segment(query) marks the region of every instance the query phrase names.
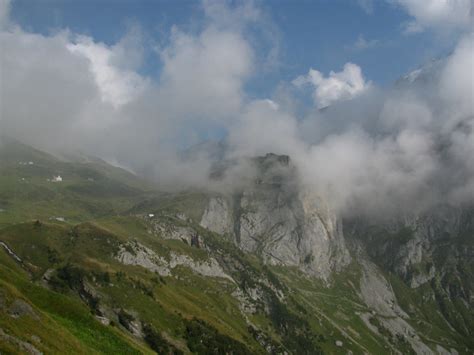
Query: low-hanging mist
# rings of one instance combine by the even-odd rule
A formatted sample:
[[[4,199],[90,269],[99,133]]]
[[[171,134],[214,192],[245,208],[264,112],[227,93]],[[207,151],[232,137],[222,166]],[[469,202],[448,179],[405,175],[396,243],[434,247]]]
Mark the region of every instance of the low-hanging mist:
[[[350,62],[328,74],[312,69],[289,82],[282,81],[272,98],[253,98],[245,90],[247,82],[263,67],[278,66],[279,37],[274,25],[261,8],[250,2],[232,6],[219,2],[205,1],[202,6],[205,20],[199,30],[191,32],[173,26],[165,37],[155,40],[146,37],[138,25],[132,25],[120,41],[112,45],[101,43],[91,37],[63,29],[47,35],[29,32],[11,21],[8,15],[10,1],[0,0],[1,89],[1,134],[55,153],[78,151],[101,157],[113,163],[153,178],[165,188],[221,188],[241,181],[240,177],[249,173],[246,164],[238,164],[219,186],[209,177],[214,161],[212,154],[195,154],[183,160],[183,150],[205,140],[218,137],[226,142],[225,159],[236,159],[272,153],[289,155],[301,178],[301,183],[315,190],[328,201],[334,209],[344,214],[365,213],[374,214],[424,210],[438,204],[464,205],[474,201],[474,57],[472,28],[463,23],[455,50],[448,56],[431,62],[402,78],[389,89],[380,88],[362,75],[364,69]],[[159,78],[146,77],[140,70],[145,46],[154,46],[157,66],[161,67]],[[421,25],[435,27],[447,24],[442,17],[430,17],[408,1],[400,1]],[[302,108],[298,95],[303,91],[310,91],[315,106]],[[266,48],[264,55],[256,48]]]

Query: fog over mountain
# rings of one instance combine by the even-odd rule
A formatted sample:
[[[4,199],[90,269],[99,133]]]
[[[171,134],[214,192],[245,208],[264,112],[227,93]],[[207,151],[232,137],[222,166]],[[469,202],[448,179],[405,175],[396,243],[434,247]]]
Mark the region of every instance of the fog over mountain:
[[[315,190],[343,214],[363,213],[376,214],[394,213],[410,205],[414,211],[422,211],[438,204],[463,205],[474,201],[474,36],[470,1],[448,2],[429,1],[423,8],[415,1],[394,1],[414,18],[405,31],[456,31],[457,45],[452,53],[436,61],[420,64],[420,69],[409,73],[388,89],[379,87],[364,75],[364,69],[351,62],[327,74],[313,68],[289,81],[282,80],[273,97],[254,98],[246,90],[246,85],[257,71],[279,64],[280,38],[273,22],[255,2],[229,4],[205,0],[201,5],[206,21],[196,33],[174,25],[166,38],[152,40],[156,54],[156,64],[162,68],[158,79],[142,74],[143,51],[151,43],[138,25],[131,25],[128,32],[115,44],[107,45],[86,34],[76,33],[64,27],[46,35],[31,32],[9,19],[10,1],[0,0],[1,93],[1,134],[52,152],[82,151],[153,178],[165,187],[212,187],[216,184],[208,178],[215,159],[207,154],[196,154],[190,159],[182,159],[181,151],[209,138],[208,131],[224,132],[220,138],[226,142],[226,160],[272,153],[289,155],[300,173],[301,182]],[[297,96],[305,91],[310,93],[314,106],[307,108]],[[245,164],[235,168],[237,175],[227,174],[230,180],[247,173]],[[266,47],[264,55],[256,49]]]
[[[123,1],[0,0],[0,354],[191,354],[276,355],[369,354],[474,355],[474,55],[473,0],[278,0]]]

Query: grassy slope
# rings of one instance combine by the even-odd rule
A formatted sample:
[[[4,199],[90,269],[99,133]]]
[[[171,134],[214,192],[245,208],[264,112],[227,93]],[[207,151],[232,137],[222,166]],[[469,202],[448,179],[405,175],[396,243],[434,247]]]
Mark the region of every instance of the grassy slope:
[[[143,198],[150,195],[149,185],[145,182],[125,171],[100,162],[71,163],[62,161],[52,156],[16,142],[0,147],[0,226],[32,219],[40,219],[45,220],[57,217],[62,217],[71,222],[79,222],[100,216],[117,214],[131,207]],[[63,182],[52,182],[47,180],[58,174],[63,178]]]
[[[14,336],[23,341],[32,343],[38,350],[48,353],[80,353],[84,354],[99,353],[115,353],[119,354],[150,353],[144,345],[113,328],[104,326],[97,321],[90,313],[89,309],[79,300],[51,291],[30,281],[28,273],[21,269],[2,249],[0,253],[0,295],[4,309],[0,314],[0,327],[8,334]],[[33,315],[26,314],[17,318],[11,317],[6,310],[17,299],[23,300],[31,305],[33,310]],[[0,342],[0,350],[7,351],[11,345],[6,342]],[[40,337],[41,341],[36,343],[32,340],[32,336]]]
[[[182,320],[196,317],[206,320],[221,332],[239,340],[246,338],[257,351],[258,346],[253,339],[248,338],[245,322],[241,317],[236,300],[228,295],[217,298],[223,290],[232,292],[233,286],[214,280],[197,276],[186,270],[181,270],[181,281],[171,279],[165,284],[156,281],[156,276],[143,268],[121,265],[112,257],[118,244],[129,239],[131,235],[161,253],[166,253],[173,249],[205,258],[202,251],[193,250],[180,242],[151,240],[137,218],[118,216],[134,206],[136,210],[160,207],[170,212],[183,205],[193,206],[188,202],[200,200],[183,194],[172,202],[167,194],[157,199],[158,194],[149,190],[141,190],[147,185],[127,172],[99,162],[75,163],[64,162],[52,156],[15,142],[0,150],[0,240],[4,241],[23,259],[24,265],[35,284],[26,278],[14,277],[8,269],[2,270],[1,279],[12,298],[34,300],[23,296],[18,287],[32,287],[35,291],[30,295],[46,292],[38,298],[42,307],[68,301],[72,302],[68,307],[82,309],[92,322],[103,328],[89,313],[88,309],[72,291],[62,295],[38,285],[45,271],[71,263],[87,271],[108,272],[112,275],[110,285],[99,284],[93,285],[101,294],[105,295],[110,306],[117,306],[139,314],[142,320],[153,324],[156,329],[170,333],[171,338],[181,335],[185,326]],[[75,334],[78,338],[71,337],[71,348],[79,352],[91,352],[93,348],[101,352],[110,352],[93,344],[88,344],[94,337],[95,332],[104,333],[90,324],[88,333],[81,331],[83,321],[80,317],[63,319],[61,315],[54,314],[55,326]],[[4,328],[9,335],[17,334],[24,325],[1,312]],[[40,338],[60,339],[55,332],[37,332]],[[61,175],[64,181],[56,183],[46,181],[54,175]],[[128,337],[124,331],[112,328],[117,338]],[[153,298],[146,294],[139,287],[144,285],[152,289]],[[49,348],[45,340],[43,348],[55,351],[54,346]],[[65,217],[65,222],[56,221],[54,217]],[[124,273],[126,277],[115,277],[118,272]],[[40,227],[34,224],[35,219],[41,221]],[[4,261],[12,258],[3,254]],[[99,339],[101,343],[107,344],[106,339]],[[127,351],[127,346],[122,344],[123,350]],[[146,206],[152,200],[153,206]],[[67,313],[75,314],[69,308]],[[101,219],[91,223],[97,217]]]
[[[22,268],[0,247],[0,295],[7,305],[16,299],[27,301],[41,318],[39,323],[28,316],[13,319],[5,309],[0,312],[0,327],[8,333],[33,344],[40,350],[49,353],[145,353],[151,350],[127,332],[113,316],[120,308],[148,323],[179,350],[189,352],[186,333],[191,319],[199,318],[227,339],[244,344],[251,353],[262,353],[263,349],[249,331],[247,321],[240,311],[238,302],[231,294],[238,286],[222,279],[202,277],[183,267],[175,268],[174,277],[160,277],[142,267],[122,265],[113,257],[121,243],[134,239],[165,257],[172,251],[200,260],[208,258],[208,251],[194,248],[180,241],[164,239],[148,234],[146,222],[135,214],[155,213],[160,218],[197,229],[216,257],[229,257],[233,263],[243,265],[243,271],[228,270],[241,287],[254,285],[263,276],[273,279],[285,290],[285,303],[278,302],[271,290],[265,290],[271,311],[261,310],[247,318],[264,332],[269,341],[286,347],[297,346],[292,342],[314,337],[314,349],[308,348],[308,353],[315,353],[317,347],[328,353],[383,353],[386,349],[386,340],[370,331],[360,319],[356,312],[370,312],[357,296],[360,272],[356,264],[334,278],[331,288],[290,268],[266,267],[253,255],[245,255],[221,237],[202,229],[193,222],[200,220],[207,197],[198,191],[176,194],[159,194],[144,182],[125,171],[98,161],[69,163],[16,143],[6,149],[0,148],[0,224],[0,240],[8,244],[23,260]],[[444,344],[462,343],[465,339],[450,330],[442,318],[436,316],[436,305],[421,302],[419,294],[408,288],[392,275],[388,275],[405,310],[416,304],[423,305],[413,313],[414,327],[424,330],[430,339],[442,339]],[[99,306],[110,315],[116,326],[102,326],[91,313],[96,311],[82,301],[76,288],[66,287],[53,290],[43,287],[41,278],[47,270],[64,268],[70,263],[84,272],[84,278],[100,296]],[[184,211],[191,221],[186,222],[168,216]],[[65,180],[60,183],[52,183],[46,180],[59,173]],[[11,344],[1,343],[0,351],[15,351]],[[35,345],[30,335],[38,335],[43,342]],[[344,342],[342,349],[334,345],[337,339]],[[65,217],[65,222],[56,221],[51,217]],[[99,280],[107,272],[108,281]],[[33,222],[38,219],[42,221],[40,227]],[[33,161],[33,165],[18,164]]]

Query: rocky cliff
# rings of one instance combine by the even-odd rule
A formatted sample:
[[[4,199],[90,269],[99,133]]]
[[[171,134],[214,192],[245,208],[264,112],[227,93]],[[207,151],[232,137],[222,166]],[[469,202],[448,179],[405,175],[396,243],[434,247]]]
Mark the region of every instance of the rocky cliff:
[[[433,300],[444,320],[454,329],[468,336],[472,336],[474,321],[473,313],[474,305],[474,247],[473,243],[474,227],[474,210],[471,205],[463,208],[444,206],[439,206],[424,214],[400,217],[389,222],[377,223],[367,221],[360,221],[346,224],[346,229],[351,231],[345,237],[359,241],[367,253],[366,258],[374,261],[380,269],[396,275],[401,278],[408,287],[423,295],[424,298]]]
[[[254,159],[252,164],[256,172],[252,181],[236,191],[211,197],[201,220],[201,226],[220,234],[226,235],[244,251],[258,254],[269,264],[276,265],[295,266],[312,275],[327,279],[333,270],[338,269],[349,263],[350,257],[344,241],[341,222],[329,206],[312,191],[300,185],[297,171],[287,156],[268,154],[266,156]]]
[[[8,160],[0,160],[3,171],[0,193],[0,336],[0,352],[15,353],[31,349],[46,353],[142,353],[187,354],[195,353],[274,354],[472,354],[474,321],[473,304],[474,256],[473,251],[474,209],[442,206],[422,215],[389,216],[383,221],[367,218],[342,221],[314,191],[300,184],[297,170],[288,157],[269,154],[263,157],[248,159],[242,179],[219,193],[200,190],[166,193],[140,188],[142,182],[130,175],[101,163],[62,162],[23,146],[9,148]],[[225,165],[234,169],[233,162],[224,162],[213,177],[227,183]],[[52,172],[61,173],[66,183],[50,183],[45,180]],[[26,165],[17,162],[35,161]]]

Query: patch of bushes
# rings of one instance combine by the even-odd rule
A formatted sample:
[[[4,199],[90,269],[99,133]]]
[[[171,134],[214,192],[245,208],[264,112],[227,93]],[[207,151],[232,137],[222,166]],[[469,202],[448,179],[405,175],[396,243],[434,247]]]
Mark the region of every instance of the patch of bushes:
[[[308,265],[312,263],[314,259],[314,257],[312,253],[308,254],[307,254],[304,259],[304,264]]]
[[[61,262],[62,260],[57,250],[53,248],[47,247],[47,249],[48,261],[52,264],[57,264]]]
[[[157,275],[151,278],[151,281],[156,285],[161,285],[159,284],[166,285],[166,281],[163,277],[158,274]]]
[[[110,283],[110,274],[107,272],[93,271],[92,274],[96,282],[103,285],[106,285]]]
[[[50,283],[56,291],[65,292],[68,288],[71,290],[76,291],[79,295],[88,305],[92,313],[100,315],[99,306],[100,299],[93,293],[92,293],[84,287],[84,281],[90,274],[86,270],[68,263],[64,267],[57,269],[56,274],[51,278]]]
[[[78,290],[82,288],[84,278],[86,277],[87,273],[86,271],[69,263],[61,268],[57,269],[56,274],[51,278],[50,282],[54,288],[64,291],[65,289],[69,288],[73,290]]]
[[[134,317],[123,309],[120,309],[120,310],[117,316],[118,316],[118,319],[119,323],[127,329],[129,329],[130,325],[134,320]]]
[[[382,324],[378,318],[373,316],[369,318],[369,322],[378,329],[379,333],[385,337],[389,339],[391,339],[392,335],[388,329],[382,325]]]
[[[276,287],[281,290],[285,290],[286,288],[280,281],[276,275],[269,269],[267,265],[263,265],[263,270],[269,281]]]
[[[270,297],[270,318],[273,324],[282,337],[284,345],[293,352],[299,354],[306,354],[310,355],[323,354],[322,350],[318,343],[324,341],[324,337],[314,332],[307,321],[293,313],[281,302],[272,294]]]
[[[118,282],[122,281],[126,278],[126,274],[123,271],[119,271],[115,273],[115,276]]]
[[[171,344],[165,339],[163,337],[153,326],[149,324],[145,324],[143,328],[144,334],[144,339],[149,346],[155,351],[159,354],[168,355],[180,355],[184,353],[175,347],[175,346]]]
[[[141,291],[141,292],[149,297],[154,298],[153,289],[153,287],[149,286],[139,279],[132,279],[133,287]]]
[[[217,355],[236,355],[251,354],[248,348],[242,343],[236,340],[218,332],[215,328],[203,321],[198,319],[186,320],[185,337],[189,350],[195,354],[202,355],[212,354]]]

